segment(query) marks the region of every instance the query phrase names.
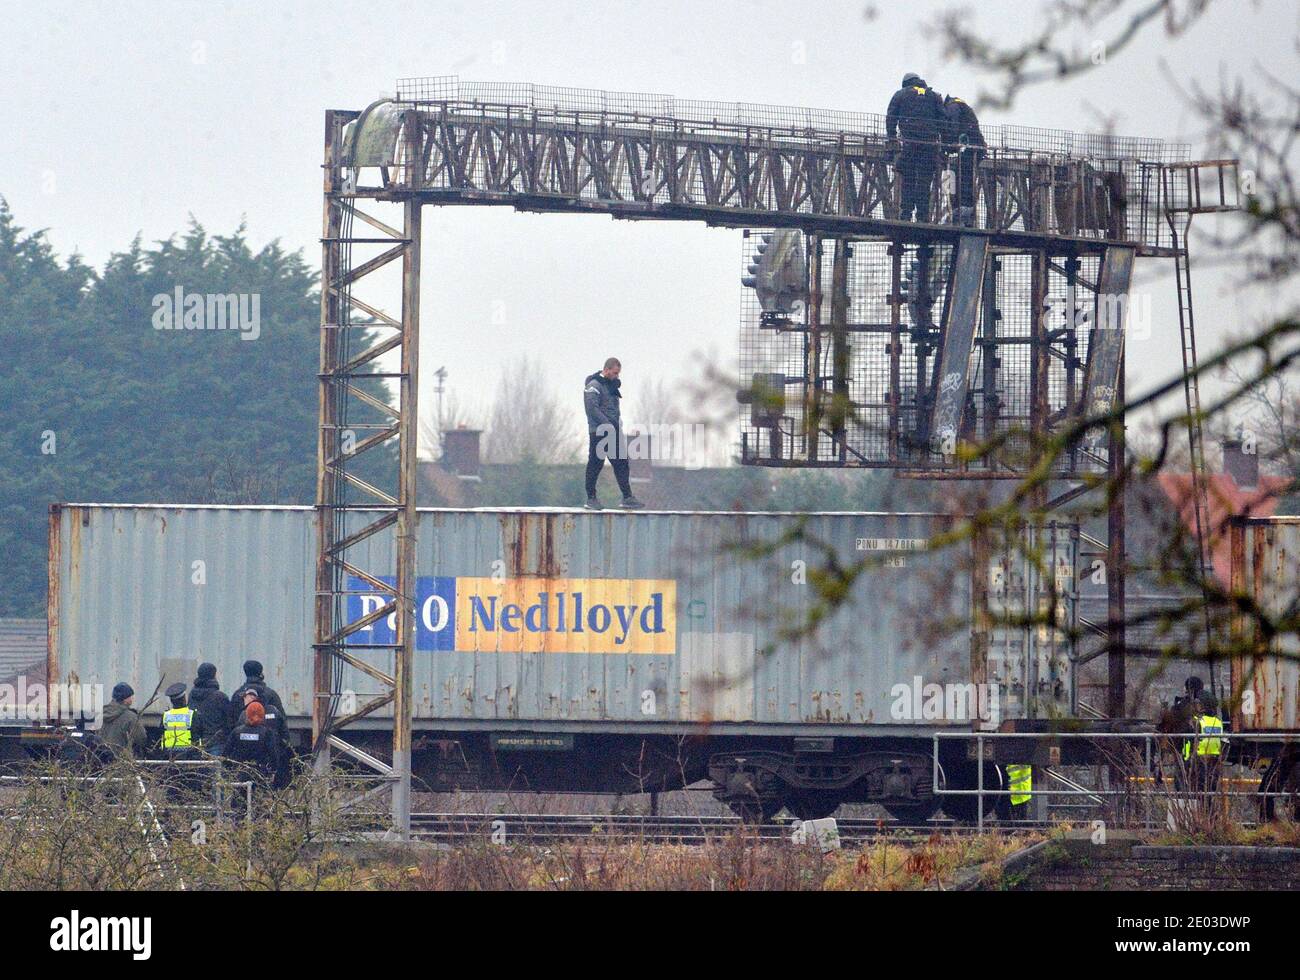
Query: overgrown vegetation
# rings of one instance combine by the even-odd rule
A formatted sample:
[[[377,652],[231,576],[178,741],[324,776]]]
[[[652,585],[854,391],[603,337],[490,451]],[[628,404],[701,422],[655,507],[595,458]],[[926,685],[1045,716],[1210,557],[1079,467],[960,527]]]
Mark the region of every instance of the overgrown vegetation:
[[[975,836],[932,835],[929,839],[886,838],[866,846],[823,853],[818,847],[761,837],[745,827],[701,845],[670,845],[595,834],[589,839],[557,843],[516,838],[500,844],[485,836],[448,846],[400,845],[382,840],[373,830],[381,824],[338,805],[359,790],[336,775],[327,779],[301,771],[285,791],[275,794],[255,791],[251,811],[238,788],[226,787],[221,817],[215,811],[211,771],[117,763],[104,768],[54,764],[7,775],[0,796],[0,889],[7,890],[556,890],[910,890],[951,887],[962,872],[975,868],[995,882],[1002,859],[1042,835],[991,833]]]

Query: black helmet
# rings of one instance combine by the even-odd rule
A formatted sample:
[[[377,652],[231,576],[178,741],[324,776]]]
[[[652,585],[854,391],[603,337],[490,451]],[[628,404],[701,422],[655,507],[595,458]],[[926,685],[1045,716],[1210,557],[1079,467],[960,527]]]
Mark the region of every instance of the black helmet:
[[[925,83],[922,77],[913,72],[908,72],[903,76],[902,87],[917,86],[925,87]]]

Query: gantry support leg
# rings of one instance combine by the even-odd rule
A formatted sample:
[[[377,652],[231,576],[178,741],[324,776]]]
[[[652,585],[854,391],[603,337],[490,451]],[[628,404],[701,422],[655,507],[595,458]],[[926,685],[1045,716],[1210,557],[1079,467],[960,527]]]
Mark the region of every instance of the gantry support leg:
[[[420,270],[421,204],[417,199],[408,199],[404,206],[404,234],[408,242],[403,261],[402,314],[403,334],[400,388],[399,456],[400,504],[396,524],[398,609],[394,679],[393,787],[392,806],[394,828],[404,840],[410,837],[412,690],[412,670],[416,623],[417,458],[418,417],[417,412]]]
[[[343,806],[362,801],[391,788],[392,829],[405,839],[410,831],[412,687],[416,592],[418,382],[421,203],[414,193],[404,199],[401,230],[360,206],[366,197],[347,179],[341,156],[342,127],[357,114],[332,112],[327,115],[321,318],[321,351],[317,488],[317,556],[312,720],[315,763],[318,772],[328,772],[333,752],[344,755],[378,785],[357,794]],[[353,723],[387,707],[393,714],[392,764],[347,738]],[[400,258],[402,267],[400,314],[385,313],[373,295],[356,296],[355,287]],[[362,615],[350,601],[360,592],[380,597],[381,604]],[[366,555],[394,554],[394,563],[370,568],[358,555],[364,542]],[[393,550],[371,548],[373,537],[392,534]],[[363,455],[375,464],[363,470],[356,461]],[[391,615],[394,625],[391,635],[385,623]],[[390,451],[397,441],[396,467]]]

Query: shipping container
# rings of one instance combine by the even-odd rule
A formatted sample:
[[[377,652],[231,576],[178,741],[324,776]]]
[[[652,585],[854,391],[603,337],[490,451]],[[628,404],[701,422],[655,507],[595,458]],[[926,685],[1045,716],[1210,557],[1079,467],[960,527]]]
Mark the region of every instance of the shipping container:
[[[1234,656],[1232,660],[1233,724],[1237,731],[1295,731],[1300,720],[1300,636],[1294,628],[1280,630],[1270,637],[1260,626],[1263,617],[1275,623],[1289,616],[1293,622],[1300,595],[1300,517],[1238,518],[1231,527],[1231,583],[1234,591],[1247,594],[1254,602],[1260,616],[1239,615],[1234,618]]]
[[[413,776],[424,788],[612,792],[663,791],[709,778],[716,796],[748,818],[762,819],[783,805],[811,820],[846,802],[879,802],[900,818],[921,819],[937,810],[929,734],[940,729],[988,729],[1075,715],[1073,648],[1077,531],[1068,525],[1018,529],[1002,539],[958,535],[959,519],[934,514],[599,512],[552,509],[421,510],[417,554]],[[157,685],[192,679],[199,663],[211,660],[226,691],[240,682],[245,659],[259,659],[303,740],[312,705],[315,514],[311,507],[58,505],[51,508],[48,674],[56,684],[110,686],[124,679],[144,696]],[[394,565],[393,538],[378,533],[348,554],[356,567],[379,572]],[[349,738],[383,758],[391,722],[378,711],[350,729]],[[342,714],[376,694],[366,675],[349,666],[338,680]],[[940,774],[947,785],[976,786],[980,768],[953,745]],[[381,598],[354,578],[340,618],[351,623],[382,605]],[[392,669],[364,645],[392,642],[391,618],[354,633],[355,655]],[[974,819],[972,797],[947,797],[944,808],[957,819]],[[985,785],[996,784],[1001,770],[986,762]]]
[[[1024,531],[1015,550],[964,541],[934,549],[932,539],[955,528],[954,518],[935,514],[592,512],[554,509],[430,510],[420,511],[414,697],[416,729],[680,731],[707,723],[713,732],[916,731],[1075,714],[1069,631],[1074,622],[1076,532],[1065,524]],[[191,681],[199,662],[212,661],[227,692],[241,681],[244,660],[259,659],[297,727],[309,725],[313,672],[314,511],[308,507],[69,505],[50,508],[49,679],[110,686],[123,679],[147,694],[160,679]],[[392,536],[376,535],[350,554],[355,565],[370,570],[394,567]],[[350,622],[381,604],[354,580],[345,615]],[[376,685],[348,667],[340,686],[365,701]],[[354,636],[361,643],[391,639],[391,623],[380,622]],[[842,587],[846,601],[833,608],[827,598]],[[385,726],[381,712],[363,724]]]

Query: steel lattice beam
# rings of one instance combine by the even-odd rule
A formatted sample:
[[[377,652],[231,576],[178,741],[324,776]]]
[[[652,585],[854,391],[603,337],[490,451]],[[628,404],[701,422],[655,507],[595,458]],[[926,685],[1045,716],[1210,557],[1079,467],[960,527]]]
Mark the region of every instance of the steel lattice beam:
[[[356,112],[328,112],[326,122],[317,501],[318,550],[313,721],[313,744],[318,768],[327,769],[334,751],[369,769],[392,793],[393,828],[404,837],[410,834],[411,665],[414,640],[417,390],[421,204],[410,195],[404,201],[401,231],[361,209],[343,167],[343,129]],[[344,736],[349,724],[392,704],[394,727],[391,765],[348,742]],[[354,286],[400,259],[401,267],[400,315],[396,318],[351,294]],[[347,578],[359,580],[392,598],[380,608],[349,622],[346,608]],[[392,529],[396,557],[392,567],[367,567],[351,554],[375,535]],[[377,682],[381,691],[359,705],[346,707],[338,684],[345,666]],[[349,639],[393,613],[396,625],[393,643],[350,643]],[[397,472],[381,460],[367,479],[356,468],[397,439]],[[361,386],[379,376],[395,388],[396,406]],[[349,421],[349,410],[387,418],[383,423]],[[351,229],[357,220],[381,234],[355,234]],[[396,358],[398,371],[378,369]],[[375,330],[394,331],[386,336],[372,337]],[[365,346],[353,352],[352,339]],[[353,251],[374,253],[363,259]],[[357,311],[369,319],[354,321]]]
[[[392,165],[382,167],[379,183],[357,189],[378,197],[416,192],[429,202],[503,204],[534,210],[603,212],[626,218],[694,219],[734,227],[793,226],[830,233],[947,240],[959,234],[937,175],[934,190],[935,224],[919,225],[898,221],[896,144],[866,135],[811,130],[779,133],[758,127],[669,119],[647,119],[622,113],[539,113],[524,107],[392,102],[388,119],[403,118],[409,141],[391,153]],[[1114,190],[1164,163],[1102,161],[1031,149],[989,148],[980,168],[975,234],[988,233],[996,246],[1094,250],[1105,241],[1131,242],[1143,254],[1169,254],[1164,231],[1148,213],[1156,204],[1140,194]]]

